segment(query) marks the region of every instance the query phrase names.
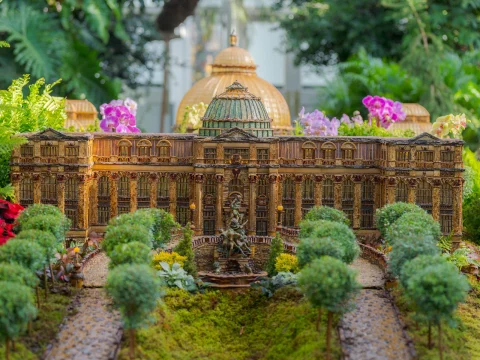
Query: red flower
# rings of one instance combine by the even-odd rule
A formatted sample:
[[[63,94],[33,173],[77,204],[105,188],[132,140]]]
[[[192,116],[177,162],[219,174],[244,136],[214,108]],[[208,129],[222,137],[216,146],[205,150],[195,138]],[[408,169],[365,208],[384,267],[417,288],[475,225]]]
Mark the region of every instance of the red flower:
[[[12,203],[5,200],[0,199],[0,208],[4,208],[3,213],[0,209],[0,216],[1,216],[5,219],[9,220],[13,220],[17,218],[18,217],[20,212],[25,209],[21,206],[22,205]]]

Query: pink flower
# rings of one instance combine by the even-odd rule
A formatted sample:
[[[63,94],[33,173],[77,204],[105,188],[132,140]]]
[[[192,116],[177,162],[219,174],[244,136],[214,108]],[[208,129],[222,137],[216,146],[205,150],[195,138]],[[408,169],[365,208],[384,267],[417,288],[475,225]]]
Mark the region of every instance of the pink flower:
[[[102,118],[100,126],[103,131],[108,132],[130,133],[132,132],[137,133],[141,131],[136,126],[136,119],[135,115],[138,104],[132,100],[128,98],[124,101],[120,100],[113,100],[107,104],[102,104],[100,107],[100,111]]]

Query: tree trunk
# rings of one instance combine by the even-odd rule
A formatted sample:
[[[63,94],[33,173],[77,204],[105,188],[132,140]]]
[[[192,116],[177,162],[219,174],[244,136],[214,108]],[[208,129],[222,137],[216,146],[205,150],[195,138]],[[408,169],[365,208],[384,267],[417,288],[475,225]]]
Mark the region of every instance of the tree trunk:
[[[41,306],[40,301],[40,294],[39,287],[37,284],[36,289],[36,293],[37,305],[37,309],[40,309]]]
[[[52,287],[54,287],[55,282],[54,275],[51,263],[49,264],[49,268],[51,276]]]
[[[10,341],[8,337],[6,337],[5,344],[5,356],[6,360],[10,360]]]
[[[320,307],[318,310],[316,322],[316,330],[319,331],[320,329],[320,325],[322,314],[322,310]]]
[[[165,126],[165,119],[168,111],[169,101],[169,87],[168,82],[169,84],[170,66],[170,46],[171,34],[165,34],[164,43],[165,41],[164,64],[163,83],[162,102],[160,122],[160,132],[163,133],[166,131]]]
[[[441,322],[439,322],[438,325],[438,344],[439,350],[440,360],[443,360],[443,356],[442,341],[442,337]]]
[[[327,345],[327,354],[326,359],[329,360],[331,359],[330,355],[331,345],[331,333],[332,327],[333,313],[330,311],[328,311],[327,316],[327,341],[326,339]]]
[[[432,349],[433,345],[432,340],[432,326],[430,321],[428,324],[428,348],[431,349]]]
[[[129,329],[129,355],[131,360],[133,360],[135,357],[135,330],[133,329]]]
[[[48,298],[48,286],[47,275],[46,266],[44,266],[44,284],[45,290],[44,288],[45,294],[44,292],[45,298],[46,301]]]

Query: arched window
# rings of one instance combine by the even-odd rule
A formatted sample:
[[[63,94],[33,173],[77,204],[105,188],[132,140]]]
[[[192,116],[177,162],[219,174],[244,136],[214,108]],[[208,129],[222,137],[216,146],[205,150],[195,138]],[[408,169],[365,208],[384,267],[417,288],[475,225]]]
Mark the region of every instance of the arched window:
[[[158,146],[159,152],[159,157],[163,158],[167,158],[171,156],[171,145],[169,141],[163,140],[164,141],[160,141],[157,146]]]
[[[432,210],[432,188],[431,184],[424,179],[419,182],[419,183],[417,187],[416,198],[416,203],[425,210],[429,213],[431,214]]]
[[[351,224],[353,223],[353,214],[354,192],[354,185],[352,181],[353,180],[348,179],[343,182],[342,189],[342,209],[346,214],[349,219]]]
[[[118,144],[119,152],[119,157],[130,157],[131,155],[131,146],[132,146],[131,142],[125,139],[124,140],[120,140]]]
[[[362,182],[362,186],[361,190],[362,194],[361,203],[361,216],[360,227],[366,229],[374,228],[374,220],[373,222],[374,216],[374,184],[372,180],[367,180]]]
[[[110,184],[108,176],[101,176],[98,180],[97,203],[98,201],[98,218],[97,220],[98,224],[103,225],[107,224],[110,218]]]
[[[141,139],[137,144],[137,155],[140,157],[147,157],[151,155],[151,142],[145,139]]]
[[[121,176],[118,181],[118,215],[120,215],[124,213],[128,213],[130,210],[130,181],[128,177],[126,176]]]
[[[322,188],[322,205],[325,206],[334,207],[334,185],[332,180],[330,179],[326,179],[323,181]]]
[[[329,161],[335,160],[336,156],[335,154],[336,150],[336,146],[334,143],[330,142],[325,142],[327,143],[322,144],[321,148],[323,153],[323,159],[326,160],[331,160]]]
[[[315,159],[315,151],[316,147],[314,143],[310,141],[309,142],[305,142],[302,146],[303,152],[303,159],[306,160],[311,160]]]
[[[345,160],[353,160],[354,158],[356,147],[353,143],[349,142],[345,142],[347,143],[343,143],[341,147],[342,151],[342,159]]]
[[[33,182],[32,178],[23,178],[20,183],[20,201],[21,205],[25,206],[28,205],[33,204]]]
[[[51,175],[43,178],[41,185],[41,202],[45,204],[56,204],[57,202],[57,182],[56,177],[55,175]]]
[[[442,184],[440,191],[440,222],[442,233],[446,234],[450,234],[453,229],[453,189],[451,185],[447,184]]]
[[[244,188],[243,187],[243,183],[240,179],[236,178],[233,178],[229,183],[229,193],[235,192],[239,192],[242,196],[243,199],[243,192]]]
[[[407,183],[403,181],[399,181],[397,184],[396,189],[395,201],[398,202],[408,202],[408,187]]]

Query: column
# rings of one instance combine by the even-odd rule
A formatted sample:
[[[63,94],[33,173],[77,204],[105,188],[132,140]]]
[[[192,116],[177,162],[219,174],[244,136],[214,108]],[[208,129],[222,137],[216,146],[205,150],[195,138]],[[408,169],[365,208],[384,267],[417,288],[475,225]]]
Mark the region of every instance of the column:
[[[453,191],[453,227],[454,235],[461,236],[463,228],[462,223],[463,219],[462,208],[463,182],[463,179],[459,179],[454,182]]]
[[[314,199],[314,205],[318,207],[318,206],[322,206],[322,200],[323,180],[323,176],[315,176],[315,180]]]
[[[353,215],[353,224],[352,224],[354,229],[358,229],[360,228],[361,220],[361,204],[362,194],[361,192],[362,180],[361,176],[354,176],[354,194]]]
[[[133,172],[131,173],[130,174],[130,212],[135,212],[137,209],[137,173]]]
[[[113,218],[117,216],[118,212],[118,181],[117,183],[118,178],[118,174],[113,172],[110,176],[110,218]]]
[[[335,176],[334,179],[334,207],[339,210],[342,210],[342,188],[343,176]]]
[[[170,176],[169,190],[170,196],[170,212],[173,216],[175,220],[176,219],[177,199],[177,184],[176,180],[177,178],[177,174],[176,174],[171,173]]]
[[[282,205],[283,197],[283,180],[284,176],[282,175],[278,175],[277,184],[277,203],[278,205]]]
[[[295,201],[294,224],[297,228],[298,227],[300,222],[302,219],[302,186],[303,176],[301,175],[296,175],[295,178]]]
[[[78,228],[82,229],[86,229],[87,227],[86,223],[88,222],[87,206],[84,206],[89,203],[86,199],[87,193],[86,189],[87,189],[86,183],[87,179],[86,175],[79,175],[78,190]]]
[[[20,187],[21,175],[22,174],[16,173],[15,174],[11,174],[11,180],[14,190],[14,195],[17,203],[21,203]]]
[[[65,176],[58,173],[57,178],[57,206],[62,213],[65,213]]]
[[[96,172],[92,178],[91,187],[90,195],[91,193],[90,211],[90,215],[91,217],[89,223],[92,224],[96,224],[98,221],[98,175]]]
[[[417,183],[416,179],[413,178],[409,180],[408,185],[409,185],[408,190],[408,203],[416,204],[416,187]]]
[[[435,221],[439,222],[440,220],[440,197],[441,183],[439,179],[434,179],[433,181],[432,194],[432,217],[433,217]]]
[[[268,215],[269,219],[268,228],[268,236],[275,236],[276,231],[277,213],[277,208],[276,210],[277,204],[277,184],[278,174],[270,174],[269,177],[270,193],[269,204],[268,209],[269,207]]]
[[[248,231],[248,235],[256,235],[256,209],[257,187],[257,179],[258,179],[256,174],[249,174],[249,202]]]
[[[195,174],[195,203],[197,211],[195,213],[194,225],[195,227],[195,235],[203,235],[203,202],[202,204],[203,196],[203,190],[204,174]]]
[[[157,208],[157,199],[158,185],[159,179],[157,175],[158,174],[152,174],[149,176],[150,188],[150,208]]]
[[[216,208],[215,231],[216,235],[220,234],[223,227],[223,189],[224,175],[222,174],[217,174],[215,175],[216,183],[216,192],[217,196],[216,201]]]
[[[34,192],[33,197],[33,201],[36,205],[37,204],[41,203],[41,179],[40,174],[34,174],[33,177],[33,188]]]
[[[391,177],[387,179],[387,191],[386,196],[387,204],[391,204],[395,202],[396,182],[396,178],[392,177]]]
[[[381,208],[383,203],[384,199],[380,198],[382,197],[382,180],[380,176],[375,176],[374,179],[374,213],[375,213],[377,209]]]

